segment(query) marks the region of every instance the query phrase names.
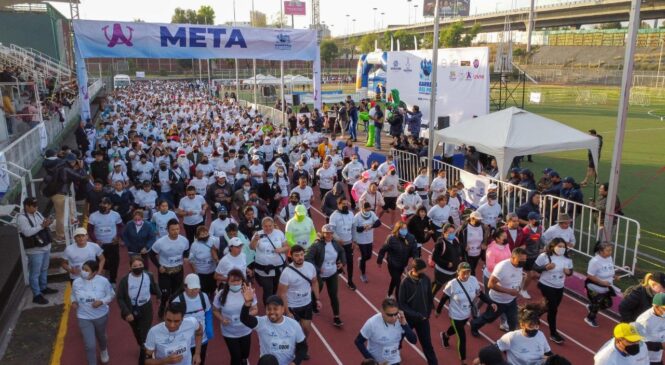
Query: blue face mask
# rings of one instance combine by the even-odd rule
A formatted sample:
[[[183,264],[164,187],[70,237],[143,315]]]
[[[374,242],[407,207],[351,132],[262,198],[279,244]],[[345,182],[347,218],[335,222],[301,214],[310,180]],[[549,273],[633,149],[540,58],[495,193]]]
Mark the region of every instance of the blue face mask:
[[[405,237],[407,235],[408,231],[409,230],[405,228],[401,228],[400,230],[399,228],[399,232],[400,236]]]
[[[236,293],[240,291],[241,289],[241,285],[229,285],[229,290],[232,292]]]
[[[456,237],[454,233],[449,233],[447,237],[449,241],[453,241]]]

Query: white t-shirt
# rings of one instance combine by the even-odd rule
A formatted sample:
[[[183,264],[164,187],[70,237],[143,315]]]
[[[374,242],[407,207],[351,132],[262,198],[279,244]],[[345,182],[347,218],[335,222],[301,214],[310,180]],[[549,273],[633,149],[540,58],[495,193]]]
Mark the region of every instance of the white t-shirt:
[[[96,275],[90,280],[85,280],[81,278],[77,278],[72,284],[71,301],[78,303],[77,314],[77,318],[91,320],[101,318],[109,313],[109,304],[113,299],[115,294],[109,281],[104,277],[100,275]],[[102,305],[93,309],[92,304],[97,300],[102,301]]]
[[[436,198],[441,195],[444,195],[446,191],[447,187],[447,179],[445,178],[438,177],[434,178],[430,186],[430,190],[432,194],[431,198],[433,202],[436,202]]]
[[[192,215],[184,216],[183,220],[183,224],[188,225],[195,225],[203,222],[204,218],[202,215],[203,205],[206,203],[204,198],[200,195],[196,194],[194,198],[191,198],[186,196],[182,198],[179,203],[179,208],[189,213],[195,213]]]
[[[204,177],[200,179],[196,177],[193,177],[189,183],[189,186],[194,186],[196,190],[196,194],[201,196],[205,196],[208,185],[208,181],[210,181],[205,177]]]
[[[566,229],[562,229],[557,223],[547,229],[543,234],[543,242],[551,242],[555,238],[561,238],[570,245],[574,246],[576,242],[574,231],[570,226]]]
[[[284,316],[282,322],[277,324],[272,322],[265,316],[261,316],[257,318],[258,323],[256,329],[259,339],[260,355],[271,354],[277,358],[280,365],[289,365],[295,358],[295,345],[305,340],[305,336],[299,323],[291,318]]]
[[[325,189],[329,190],[333,188],[334,180],[337,175],[337,171],[332,164],[327,168],[321,168],[317,170],[316,174],[319,178],[319,186],[321,189]]]
[[[506,259],[506,260],[499,262],[494,268],[491,275],[499,280],[499,284],[504,288],[511,289],[520,289],[522,278],[523,269],[521,268],[514,267],[510,259]],[[492,300],[498,303],[506,304],[511,302],[516,297],[505,293],[501,293],[492,289],[490,289],[489,295]]]
[[[467,246],[468,250],[467,252],[470,257],[477,257],[481,254],[482,248],[482,244],[484,237],[484,231],[482,225],[474,226],[468,223],[466,232],[467,236]]]
[[[244,299],[241,291],[235,293],[231,291],[228,293],[225,304],[222,307],[220,300],[222,294],[221,290],[216,293],[213,302],[213,307],[221,311],[222,316],[230,320],[230,324],[224,325],[220,322],[221,330],[223,337],[234,338],[239,338],[251,334],[251,329],[243,324],[240,320],[240,315],[242,308],[244,305]],[[255,295],[252,304],[253,306],[258,303]]]
[[[300,203],[303,204],[308,210],[311,206],[311,203],[313,195],[313,191],[311,187],[307,186],[303,189],[298,185],[291,190],[291,194],[295,192],[299,194],[300,196]]]
[[[283,270],[279,280],[280,284],[288,286],[287,294],[288,306],[291,308],[298,308],[306,306],[311,303],[311,281],[316,278],[316,268],[309,262],[305,261],[302,267],[296,268],[293,264]],[[300,275],[293,270],[297,270],[310,280],[307,281]]]
[[[206,242],[202,242],[196,239],[191,245],[188,258],[195,268],[197,274],[209,274],[213,272],[215,268],[215,263],[211,253],[211,249],[219,246],[217,237],[211,236]]]
[[[211,224],[209,228],[209,232],[211,236],[219,237],[223,237],[226,233],[226,227],[231,223],[235,223],[235,220],[229,217],[228,216],[225,220],[221,220],[218,218],[214,220]]]
[[[217,265],[215,272],[221,275],[226,277],[229,272],[234,269],[239,269],[245,276],[247,265],[245,253],[241,252],[238,256],[233,256],[229,254],[224,255]]]
[[[369,213],[369,217],[366,218],[362,216],[362,213],[358,213],[354,216],[353,223],[352,232],[353,240],[359,244],[371,244],[374,240],[373,231],[374,233],[374,228],[361,232],[357,232],[357,227],[371,226],[379,219],[374,212],[370,211]]]
[[[186,293],[182,293],[185,300],[186,308],[185,318],[190,317],[196,319],[202,327],[205,329],[205,312],[212,309],[209,299],[207,294],[199,295],[194,296],[196,297],[189,297]],[[202,343],[206,343],[208,340],[205,330],[204,329],[202,337]],[[195,337],[192,335],[190,348],[195,346]],[[180,302],[180,295],[173,298],[172,302]],[[204,303],[200,302],[203,297]],[[205,308],[201,305],[204,304]]]
[[[367,348],[369,352],[376,361],[380,363],[386,362],[389,364],[401,363],[400,349],[399,348],[404,331],[398,320],[393,324],[388,324],[384,321],[381,313],[377,313],[368,319],[360,330],[360,334],[367,339],[368,344]]]
[[[556,266],[551,270],[546,270],[541,273],[540,276],[539,282],[549,287],[560,289],[564,287],[565,281],[565,276],[564,269],[572,269],[573,265],[572,260],[564,256],[553,255],[548,259],[547,253],[542,253],[536,258],[535,264],[539,266],[545,266],[551,262]]]
[[[488,204],[490,203],[486,203],[482,205],[476,210],[482,215],[482,222],[494,228],[496,228],[497,221],[498,217],[502,214],[501,206],[498,202],[493,205]]]
[[[324,260],[320,272],[320,276],[323,278],[327,278],[333,276],[337,271],[337,262],[338,256],[337,252],[331,243],[326,243],[325,245]]]
[[[139,206],[148,209],[154,209],[156,205],[156,201],[158,197],[157,192],[153,190],[147,192],[142,189],[137,191],[134,195],[135,199],[135,203]]]
[[[147,273],[143,272],[141,276],[137,277],[132,274],[128,275],[128,294],[131,301],[132,305],[136,305],[140,306],[146,304],[150,299],[150,279]]]
[[[263,177],[264,169],[263,165],[259,164],[253,165],[255,164],[253,164],[249,166],[249,168],[251,177],[255,179],[259,184],[263,183]]]
[[[649,308],[644,312],[635,320],[637,327],[639,333],[643,336],[645,341],[650,342],[657,342],[661,343],[665,342],[665,318],[657,316],[654,312],[653,308]]]
[[[174,354],[182,355],[182,360],[174,365],[191,365],[192,359],[190,349],[191,341],[200,325],[196,319],[191,317],[185,317],[177,331],[171,332],[167,329],[164,322],[157,324],[150,329],[147,336],[145,344],[145,348],[150,351],[154,351],[156,359],[163,359]]]
[[[477,295],[480,290],[480,286],[477,280],[474,276],[470,276],[468,280],[463,282],[456,279],[449,280],[444,288],[444,292],[450,299],[449,314],[452,319],[457,320],[464,320],[471,317],[471,306]],[[463,286],[471,301],[470,303],[462,287]]]
[[[499,349],[507,353],[507,360],[510,364],[517,365],[532,365],[541,364],[545,358],[544,354],[551,351],[550,347],[544,334],[540,331],[533,337],[527,337],[523,335],[522,330],[517,330],[505,334],[498,340],[496,344]]]
[[[167,223],[172,219],[178,219],[177,215],[172,211],[169,210],[165,213],[158,212],[153,215],[152,220],[155,224],[157,232],[157,236],[160,237],[166,236],[168,234],[167,227]]]
[[[441,228],[437,229],[438,232],[441,232],[442,227],[447,223],[450,216],[450,206],[446,205],[444,207],[440,207],[437,203],[428,211],[428,216],[431,220],[434,225]]]
[[[608,282],[611,284],[613,283],[615,272],[614,264],[612,256],[604,258],[599,255],[595,255],[589,262],[587,272],[588,275],[591,275]],[[602,287],[592,283],[588,283],[589,288],[598,293],[607,293],[609,289],[605,287]]]
[[[80,270],[85,262],[89,260],[94,260],[98,257],[104,253],[100,246],[95,243],[91,242],[87,242],[85,247],[80,247],[76,244],[68,245],[65,249],[63,255],[63,259],[67,260],[70,267],[75,268]],[[73,280],[81,276],[70,273],[69,278]]]
[[[153,245],[151,249],[159,255],[158,259],[160,266],[169,267],[176,267],[183,264],[183,255],[186,250],[189,249],[189,241],[184,237],[180,235],[174,240],[171,240],[169,236],[165,236],[158,239]]]
[[[285,237],[281,230],[274,229],[267,237],[260,238],[256,246],[255,252],[256,250],[255,262],[262,265],[269,265],[280,266],[285,262],[285,258],[284,254],[279,254],[275,252],[275,248],[280,248],[285,241]],[[275,276],[275,271],[271,269],[269,273],[258,269],[256,271],[262,276]],[[264,232],[262,230],[256,233],[263,236]]]
[[[119,214],[112,210],[105,214],[100,213],[102,212],[97,211],[91,214],[89,218],[89,224],[94,225],[94,234],[98,244],[109,244],[117,235],[117,225],[122,224],[122,220]]]
[[[640,352],[634,356],[624,356],[615,348],[614,337],[604,344],[594,357],[594,365],[649,365],[650,363],[648,355],[648,351],[645,343],[640,341]]]

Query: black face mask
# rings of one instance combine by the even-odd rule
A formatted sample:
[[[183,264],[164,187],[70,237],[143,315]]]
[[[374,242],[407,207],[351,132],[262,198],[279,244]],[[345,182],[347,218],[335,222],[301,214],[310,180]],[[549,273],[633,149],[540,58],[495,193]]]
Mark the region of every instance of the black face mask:
[[[535,221],[534,226],[534,227],[538,227],[540,225],[540,221]]]
[[[160,170],[162,171],[166,171],[167,169],[167,167],[165,166],[160,166]]]
[[[224,162],[228,162],[229,160],[229,158],[224,158],[224,160],[223,158]]]
[[[525,335],[530,338],[535,337],[537,334],[539,330],[537,329],[525,329]]]
[[[297,205],[298,203],[298,201],[297,200],[293,200],[289,202],[293,205]]]
[[[391,171],[390,173],[391,175],[395,175],[396,173],[396,171]]]
[[[625,346],[625,351],[628,355],[633,356],[637,355],[640,351],[640,345],[638,342],[637,344],[633,344]]]
[[[204,237],[199,237],[198,240],[202,242],[207,242],[210,237],[208,236],[202,236]]]
[[[142,272],[143,274],[144,268],[142,267],[138,268],[132,268],[131,271],[134,275],[140,275]]]
[[[516,267],[519,268],[524,268],[526,264],[526,261],[519,261]]]
[[[347,207],[343,207],[340,211],[342,212],[340,213],[347,214],[348,214],[349,210],[349,208]]]
[[[220,220],[224,220],[229,216],[226,214],[219,214],[218,217]]]

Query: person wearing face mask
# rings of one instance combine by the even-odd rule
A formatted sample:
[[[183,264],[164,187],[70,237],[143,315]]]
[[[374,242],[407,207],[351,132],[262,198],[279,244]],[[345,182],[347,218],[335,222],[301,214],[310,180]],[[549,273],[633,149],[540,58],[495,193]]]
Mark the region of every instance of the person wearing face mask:
[[[651,307],[652,300],[656,294],[665,292],[665,273],[660,272],[658,273],[647,273],[639,284],[630,287],[625,291],[623,299],[619,305],[619,311],[622,322],[628,323],[633,321],[642,313]]]
[[[228,349],[230,358],[229,365],[244,365],[248,363],[251,347],[251,335],[252,329],[240,322],[240,317],[244,301],[243,293],[241,292],[242,286],[248,284],[241,270],[234,269],[228,272],[226,280],[221,284],[213,301],[214,315],[220,322],[221,332]],[[255,294],[250,303],[249,315],[254,316],[258,315],[257,299]]]
[[[149,260],[148,253],[156,239],[155,228],[150,224],[143,221],[144,212],[140,209],[138,209],[133,212],[133,219],[126,224],[122,233],[122,240],[127,249],[129,256],[140,255],[143,259],[145,266],[147,269]]]
[[[109,280],[113,285],[116,281],[118,267],[119,265],[119,242],[122,230],[122,220],[120,216],[117,212],[111,210],[112,202],[106,197],[101,200],[99,210],[90,215],[87,230],[91,241],[96,243],[102,247],[106,261],[105,267],[107,268]]]
[[[468,219],[458,231],[458,238],[460,243],[465,249],[467,260],[471,268],[472,275],[475,276],[477,266],[487,249],[487,246],[490,234],[489,235],[490,230],[482,221],[482,216],[476,210],[470,214]]]
[[[662,365],[663,345],[665,341],[665,293],[658,293],[653,298],[652,303],[652,307],[643,312],[636,320],[635,323],[639,333],[643,336],[648,350],[650,365]]]
[[[597,313],[601,310],[611,308],[613,300],[612,297],[616,295],[613,283],[617,276],[615,270],[614,260],[612,255],[613,251],[613,244],[609,242],[601,242],[596,245],[595,250],[595,256],[589,261],[587,269],[587,278],[585,282],[585,286],[587,290],[587,297],[590,303],[587,307],[589,311],[588,315],[584,319],[585,323],[592,327],[599,327],[596,321]]]
[[[200,365],[205,365],[208,341],[214,337],[212,306],[209,298],[201,289],[200,277],[194,273],[189,273],[184,280],[184,286],[181,292],[172,298],[171,303],[184,303],[186,308],[184,318],[195,318],[203,329],[200,347],[196,342],[195,336],[191,336],[190,350],[192,357],[196,352],[200,353]]]
[[[384,198],[384,203],[383,210],[387,212],[391,212],[397,209],[396,204],[397,199],[400,194],[399,191],[399,180],[396,174],[396,170],[394,165],[389,165],[386,169],[386,173],[382,176],[378,186],[379,190]]]
[[[280,204],[281,200],[281,189],[275,181],[274,174],[269,172],[264,183],[258,185],[257,191],[260,199],[266,202],[269,216],[274,216]]]
[[[558,308],[563,298],[565,278],[573,274],[573,263],[571,259],[565,256],[567,250],[565,242],[560,239],[554,239],[548,245],[543,253],[539,255],[534,264],[534,271],[541,274],[537,285],[546,301],[547,311],[547,319],[550,332],[550,339],[557,344],[561,344],[564,340],[559,334],[557,330],[557,316]]]
[[[507,321],[509,330],[513,331],[517,326],[517,297],[519,294],[522,281],[523,268],[526,262],[526,252],[524,248],[518,247],[512,251],[510,259],[503,260],[497,264],[492,272],[487,285],[489,289],[489,296],[497,306],[496,310],[490,307],[480,316],[474,319],[471,323],[471,334],[475,337],[479,337],[479,329],[486,324],[492,322],[502,314],[506,314]]]
[[[465,326],[468,320],[474,318],[477,314],[477,307],[474,301],[477,297],[484,302],[491,306],[496,311],[496,306],[487,295],[483,293],[477,280],[473,275],[471,266],[466,262],[461,262],[457,268],[457,276],[455,280],[451,280],[446,284],[440,301],[437,307],[435,316],[438,318],[446,302],[450,300],[449,314],[451,322],[450,327],[445,331],[440,333],[441,340],[444,348],[449,348],[450,337],[454,334],[458,336],[458,343],[457,350],[462,364],[465,364],[466,356],[466,339]]]
[[[89,260],[83,264],[79,278],[75,279],[72,285],[71,297],[72,307],[76,312],[76,315],[83,340],[88,365],[97,365],[97,356],[96,345],[99,344],[100,350],[100,358],[102,363],[109,363],[109,357],[106,332],[108,320],[109,306],[115,295],[112,286],[106,278],[96,273],[100,270],[97,262],[93,260]]]
[[[457,237],[455,227],[448,223],[442,229],[442,235],[434,245],[434,249],[431,255],[431,259],[434,264],[435,281],[431,288],[434,296],[438,293],[439,289],[445,286],[447,282],[454,278],[458,264],[466,260],[466,253],[465,249],[460,243]]]
[[[496,192],[487,194],[488,201],[480,206],[476,211],[480,213],[482,217],[483,222],[489,226],[492,230],[496,228],[498,223],[503,215],[501,206],[498,202]]]
[[[120,311],[121,318],[129,324],[139,347],[139,357],[138,361],[139,365],[145,364],[145,349],[143,345],[152,324],[153,314],[152,296],[161,296],[160,289],[152,274],[145,269],[144,262],[141,256],[131,256],[129,260],[130,273],[121,279],[118,285],[117,300]]]
[[[219,210],[223,207],[228,211],[232,206],[233,189],[231,183],[227,182],[227,174],[222,171],[218,171],[213,174],[215,182],[208,186],[205,195],[205,199],[209,207],[212,207],[212,214],[219,214]]]
[[[415,188],[418,195],[421,198],[423,206],[425,206],[427,210],[430,205],[428,197],[429,189],[430,191],[429,184],[430,186],[429,178],[427,175],[427,167],[422,167],[418,172],[418,176],[413,180],[412,184]]]
[[[352,230],[352,234],[353,240],[360,250],[361,255],[359,265],[361,273],[360,280],[364,283],[369,283],[366,274],[366,262],[372,258],[372,246],[374,239],[374,229],[375,229],[381,226],[381,222],[377,216],[372,210],[371,203],[365,202],[362,206],[362,210],[354,216]]]
[[[597,352],[594,356],[594,365],[650,365],[648,349],[644,341],[644,337],[640,334],[638,325],[633,323],[619,323],[614,327],[613,334],[613,338],[606,342]]]
[[[182,222],[184,227],[186,236],[191,245],[194,241],[197,228],[205,225],[205,220],[207,208],[207,204],[204,198],[196,193],[196,189],[193,185],[186,188],[186,196],[180,200],[176,213],[182,218]]]
[[[390,277],[391,278],[388,289],[389,298],[395,292],[394,298],[399,298],[399,285],[401,280],[401,276],[411,260],[417,258],[417,244],[414,236],[409,233],[406,223],[398,220],[393,227],[391,235],[387,237],[386,241],[379,251],[377,259],[378,266],[380,269],[385,256],[387,255],[387,264]]]
[[[300,195],[296,192],[292,192],[289,197],[289,201],[282,209],[280,213],[277,217],[277,220],[284,225],[289,221],[295,216],[295,209],[300,203]]]
[[[337,209],[329,216],[329,223],[334,229],[333,238],[344,248],[345,254],[346,263],[353,263],[353,247],[352,243],[353,237],[352,231],[353,219],[353,213],[349,210],[348,201],[345,196],[340,196],[337,200]],[[353,281],[353,264],[347,265],[347,285],[351,290],[355,290],[356,287]]]
[[[416,188],[412,183],[407,183],[405,187],[405,192],[399,195],[396,202],[396,206],[402,211],[402,216],[407,219],[416,213],[417,208],[422,204],[422,200],[418,194],[416,194]]]
[[[165,307],[171,296],[174,293],[182,287],[184,273],[183,266],[185,254],[189,248],[189,243],[187,239],[180,235],[180,222],[176,219],[172,219],[167,224],[167,235],[160,238],[152,245],[150,253],[151,260],[158,268],[158,280],[161,291],[161,297],[158,315],[162,319]]]
[[[210,235],[207,227],[203,226],[199,226],[196,231],[196,239],[191,245],[188,257],[188,261],[192,271],[199,275],[201,283],[201,291],[209,296],[213,296],[216,286],[214,272],[217,265],[217,262],[212,254],[213,251],[218,251],[220,244],[219,238]]]
[[[62,257],[62,262],[61,267],[69,273],[70,280],[72,281],[79,277],[83,264],[90,260],[98,260],[100,269],[103,271],[105,260],[102,250],[99,245],[88,241],[87,229],[81,227],[74,230],[74,238],[75,244],[69,245],[66,247]]]
[[[189,181],[188,186],[195,186],[197,195],[205,196],[207,190],[209,179],[207,174],[201,169],[197,167],[193,178]]]
[[[385,213],[385,209],[383,209],[385,202],[383,196],[379,191],[378,187],[378,183],[372,182],[369,186],[367,191],[366,191],[360,196],[359,205],[363,207],[365,203],[369,203],[372,211],[377,212],[381,207],[381,213],[377,215],[381,218]]]
[[[362,208],[362,206],[359,201],[361,196],[369,189],[370,181],[370,175],[368,171],[362,172],[360,180],[356,181],[353,186],[350,192],[352,199],[355,203],[354,205],[356,205]]]
[[[543,305],[539,303],[530,303],[519,309],[519,323],[520,329],[504,334],[496,343],[497,347],[502,351],[506,352],[508,363],[515,365],[525,365],[538,364],[544,362],[548,357],[553,355],[549,345],[545,336],[539,329],[540,317],[544,310]]]
[[[297,181],[298,181],[298,185],[291,190],[291,193],[298,193],[300,197],[300,203],[306,207],[309,216],[309,210],[310,210],[313,197],[313,190],[308,184],[309,179],[304,176],[300,176]]]
[[[543,231],[541,224],[540,226],[541,218],[540,213],[534,212],[529,212],[528,219],[529,224],[522,228],[523,244],[527,252],[527,262],[524,271],[526,274],[523,286],[524,293],[521,293],[522,296],[528,299],[529,296],[527,291],[531,282],[538,279],[538,276],[534,268],[535,261],[542,251],[544,244],[541,238]]]
[[[316,175],[318,178],[318,184],[320,193],[320,197],[322,200],[326,193],[332,189],[335,183],[337,176],[335,167],[332,164],[332,157],[326,156],[323,162],[323,166],[317,170]]]
[[[478,357],[475,358],[472,364],[475,365],[510,365],[505,361],[503,352],[494,344],[482,348],[478,353]]]
[[[164,159],[159,162],[159,169],[154,172],[152,180],[153,184],[154,185],[160,199],[168,201],[170,206],[173,206],[174,199],[173,192],[171,186],[177,179],[177,177],[173,171],[168,168],[168,160]]]
[[[349,194],[351,194],[354,184],[361,179],[362,174],[364,169],[363,164],[358,160],[358,155],[354,152],[351,156],[350,162],[343,168],[342,173],[342,177],[346,182]],[[351,198],[350,200],[352,211],[356,209],[355,199]]]
[[[242,211],[242,207],[244,207],[250,198],[250,192],[252,189],[252,185],[249,179],[244,179],[240,189],[235,192],[233,196],[233,201],[236,208],[240,211]]]
[[[285,227],[285,233],[288,245],[291,247],[298,245],[307,250],[316,238],[316,228],[311,218],[307,216],[308,212],[304,205],[300,204],[295,207],[295,215],[287,223]]]

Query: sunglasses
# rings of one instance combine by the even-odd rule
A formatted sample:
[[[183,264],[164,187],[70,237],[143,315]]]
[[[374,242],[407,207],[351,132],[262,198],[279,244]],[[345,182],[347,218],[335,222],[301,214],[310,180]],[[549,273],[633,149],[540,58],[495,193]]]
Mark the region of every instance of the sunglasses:
[[[391,317],[395,317],[399,315],[399,312],[394,312],[396,313],[385,313],[385,315]]]

